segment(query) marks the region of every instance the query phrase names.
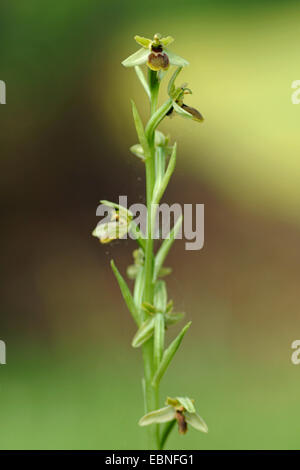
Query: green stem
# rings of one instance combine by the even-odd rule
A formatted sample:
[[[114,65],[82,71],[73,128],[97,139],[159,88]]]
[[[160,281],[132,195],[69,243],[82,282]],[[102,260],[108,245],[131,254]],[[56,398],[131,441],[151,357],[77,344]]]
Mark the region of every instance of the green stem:
[[[145,250],[144,279],[144,301],[152,304],[154,291],[153,276],[154,263],[152,226],[151,215],[151,210],[153,194],[153,190],[155,182],[155,150],[154,133],[147,136],[151,155],[145,160],[146,174],[146,186],[147,208],[147,236]],[[148,412],[158,408],[159,394],[158,386],[154,386],[151,384],[154,374],[154,344],[153,337],[143,345],[144,372],[145,376],[145,401]],[[149,70],[150,107],[151,117],[155,112],[157,108],[159,86],[159,82],[157,78],[157,73]],[[149,445],[150,449],[158,449],[159,445],[159,426],[149,426]]]
[[[163,428],[161,437],[159,445],[159,450],[163,450],[166,442],[176,422],[175,418],[174,420],[171,421],[165,424],[164,428]]]

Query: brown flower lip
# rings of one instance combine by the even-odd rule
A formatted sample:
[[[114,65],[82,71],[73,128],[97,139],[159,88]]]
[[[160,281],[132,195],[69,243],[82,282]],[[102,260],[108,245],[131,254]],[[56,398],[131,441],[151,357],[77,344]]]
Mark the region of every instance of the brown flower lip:
[[[192,107],[188,106],[184,104],[181,105],[182,109],[183,109],[190,114],[197,120],[202,121],[204,120],[204,118],[198,110]]]
[[[152,47],[152,52],[149,54],[147,63],[148,63],[149,68],[155,71],[164,70],[168,69],[169,65],[169,59],[167,54],[163,52],[154,52]]]
[[[178,430],[180,434],[186,434],[187,430],[188,430],[186,421],[184,416],[183,411],[177,409],[175,414],[178,425]]]

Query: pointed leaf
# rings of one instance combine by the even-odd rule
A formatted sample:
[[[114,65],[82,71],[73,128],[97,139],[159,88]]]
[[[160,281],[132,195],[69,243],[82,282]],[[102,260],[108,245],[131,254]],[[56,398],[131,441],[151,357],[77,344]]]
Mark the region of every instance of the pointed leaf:
[[[154,188],[153,200],[153,204],[159,204],[160,201],[168,184],[173,173],[175,169],[176,163],[177,143],[176,145],[176,141],[173,146],[173,150],[170,159],[165,173],[160,183],[157,187]]]
[[[111,266],[117,280],[123,297],[130,312],[131,313],[134,320],[139,327],[140,324],[140,319],[139,314],[133,299],[132,295],[126,282],[118,270],[113,260],[111,260]]]
[[[163,450],[168,437],[172,430],[176,422],[175,418],[174,420],[171,421],[166,423],[164,426],[162,430],[161,435],[159,446],[159,450]]]
[[[157,386],[159,382],[164,374],[167,368],[174,356],[179,347],[184,336],[191,324],[191,322],[189,322],[181,331],[177,337],[173,341],[165,351],[162,358],[161,362],[154,376],[152,383],[153,386]]]
[[[146,127],[145,132],[148,137],[151,136],[156,129],[157,127],[167,114],[170,110],[172,106],[172,100],[171,98],[168,100],[159,108],[157,110],[151,117],[148,122]]]
[[[145,91],[148,96],[149,99],[151,99],[151,93],[149,87],[149,86],[141,69],[139,66],[135,66],[135,70],[136,74],[142,85]]]
[[[135,104],[133,100],[132,103],[132,108],[133,116],[137,133],[140,143],[144,151],[144,157],[147,158],[151,157],[151,154],[147,138],[145,133],[143,124]]]
[[[132,341],[132,347],[136,348],[139,347],[151,338],[154,332],[154,317],[150,318],[144,322],[142,324],[136,333]]]
[[[171,406],[167,406],[160,409],[150,412],[142,417],[139,421],[139,425],[141,426],[145,426],[156,423],[162,423],[170,421],[174,419],[175,419],[175,411],[173,407]]]
[[[141,48],[136,52],[131,55],[123,61],[122,60],[122,65],[126,67],[132,67],[144,64],[147,62],[148,54],[149,56],[149,51],[143,48]]]
[[[197,413],[193,413],[185,412],[184,415],[187,423],[197,430],[202,432],[206,433],[208,432],[208,428],[205,422]]]

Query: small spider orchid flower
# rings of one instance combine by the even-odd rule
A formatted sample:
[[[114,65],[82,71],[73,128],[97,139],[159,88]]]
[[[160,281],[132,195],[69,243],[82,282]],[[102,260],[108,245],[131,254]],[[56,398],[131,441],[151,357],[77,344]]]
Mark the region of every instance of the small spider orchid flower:
[[[101,222],[101,220],[91,234],[99,239],[100,243],[105,244],[117,239],[121,239],[129,232],[131,223],[133,218],[132,214],[128,210],[121,206],[107,201],[100,201],[111,209],[110,222]]]
[[[186,434],[188,424],[197,430],[206,433],[208,432],[208,427],[204,421],[196,412],[194,405],[194,400],[187,397],[180,397],[172,398],[168,397],[166,401],[166,407],[150,412],[142,417],[139,422],[139,426],[146,426],[152,424],[164,423],[171,422],[176,420],[178,424],[178,430],[180,434]]]
[[[165,48],[175,40],[170,36],[164,37],[162,38],[160,34],[155,34],[152,40],[150,39],[139,36],[135,36],[134,38],[137,43],[143,47],[122,62],[122,65],[126,67],[133,67],[145,64],[153,71],[164,71],[168,69],[170,65],[181,66],[179,67],[187,66],[188,62],[184,59],[176,54]]]
[[[168,92],[170,97],[173,101],[171,109],[167,113],[168,116],[172,116],[174,112],[185,118],[194,120],[198,122],[203,122],[204,118],[200,112],[196,109],[192,107],[188,106],[184,103],[184,96],[193,93],[188,87],[187,89],[187,84],[184,84],[179,87],[175,87],[175,80],[182,69],[182,67],[178,67],[174,73],[169,83]]]

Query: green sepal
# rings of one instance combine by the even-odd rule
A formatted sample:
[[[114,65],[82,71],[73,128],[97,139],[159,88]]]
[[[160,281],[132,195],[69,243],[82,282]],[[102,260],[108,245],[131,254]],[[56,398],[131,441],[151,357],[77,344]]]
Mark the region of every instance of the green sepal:
[[[188,411],[184,413],[184,414],[186,422],[195,429],[202,432],[207,433],[208,431],[208,427],[207,425],[201,416],[199,416],[196,412],[192,413],[189,413]]]
[[[173,102],[173,107],[175,112],[181,116],[188,119],[193,119],[193,116],[189,113],[186,111],[174,101]]]
[[[184,336],[191,324],[191,322],[190,322],[185,325],[185,326],[165,351],[159,366],[154,376],[152,383],[153,386],[157,386],[165,372],[167,368],[174,356],[179,347]]]
[[[142,323],[142,324],[136,333],[132,341],[132,347],[137,348],[139,347],[147,341],[153,336],[154,330],[154,317],[151,317]]]
[[[164,48],[164,52],[166,52],[168,56],[170,64],[173,65],[181,67],[184,67],[189,65],[189,62],[183,58],[176,54],[172,52],[168,49]]]
[[[179,404],[183,406],[185,410],[189,412],[190,413],[195,413],[196,411],[194,405],[194,400],[193,400],[188,397],[176,397],[177,401],[178,399]]]
[[[163,423],[171,421],[175,419],[175,411],[173,407],[171,406],[167,406],[160,409],[153,411],[150,412],[145,415],[140,419],[138,424],[141,426],[145,426],[153,424]]]
[[[122,65],[126,67],[133,67],[145,64],[147,61],[149,53],[149,51],[143,48],[141,48],[123,61],[122,60]]]
[[[140,317],[131,293],[129,287],[117,268],[113,260],[111,260],[111,266],[119,285],[122,295],[129,310],[134,320],[139,327],[140,324]]]

